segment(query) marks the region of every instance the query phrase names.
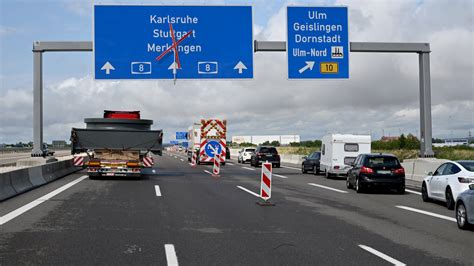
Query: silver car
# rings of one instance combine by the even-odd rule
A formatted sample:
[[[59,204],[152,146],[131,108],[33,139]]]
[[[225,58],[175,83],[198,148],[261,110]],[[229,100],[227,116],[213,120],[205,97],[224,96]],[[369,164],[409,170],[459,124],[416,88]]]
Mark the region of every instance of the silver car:
[[[469,226],[474,224],[474,184],[470,184],[468,189],[463,192],[457,197],[455,211],[456,209],[456,216],[457,224],[460,229],[465,229],[469,228]]]

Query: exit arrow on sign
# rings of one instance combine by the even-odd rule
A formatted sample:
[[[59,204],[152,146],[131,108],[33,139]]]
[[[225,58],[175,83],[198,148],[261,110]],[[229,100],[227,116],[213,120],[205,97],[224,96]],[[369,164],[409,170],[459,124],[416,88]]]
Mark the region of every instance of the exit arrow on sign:
[[[304,72],[308,69],[312,70],[314,66],[315,62],[313,61],[307,61],[305,62],[306,64],[303,68],[299,69],[299,72],[300,74]]]
[[[243,73],[243,69],[247,69],[247,67],[241,62],[243,61],[239,61],[234,68],[234,70],[237,70],[238,68],[238,73],[241,74]]]

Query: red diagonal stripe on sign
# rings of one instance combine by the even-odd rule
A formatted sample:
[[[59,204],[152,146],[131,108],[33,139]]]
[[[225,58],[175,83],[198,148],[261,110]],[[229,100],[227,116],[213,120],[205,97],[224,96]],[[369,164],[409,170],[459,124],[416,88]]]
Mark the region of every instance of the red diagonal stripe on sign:
[[[261,197],[266,198],[270,197],[269,196],[262,188],[261,193]]]
[[[215,120],[217,124],[221,129],[223,131],[225,131],[226,126],[219,120]]]
[[[263,166],[266,168],[267,168],[268,171],[272,171],[271,170],[272,165],[270,164],[265,164],[264,162]]]
[[[262,181],[264,182],[267,187],[270,187],[271,183],[271,181],[263,172],[262,177]]]

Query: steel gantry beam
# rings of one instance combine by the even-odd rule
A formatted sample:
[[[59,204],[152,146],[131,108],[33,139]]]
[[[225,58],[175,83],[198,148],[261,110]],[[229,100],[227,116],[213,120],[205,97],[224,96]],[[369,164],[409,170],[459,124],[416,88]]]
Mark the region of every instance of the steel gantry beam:
[[[435,155],[432,149],[432,129],[431,106],[430,60],[430,47],[429,43],[397,43],[375,42],[350,42],[350,48],[351,52],[370,52],[393,53],[418,53],[419,57],[419,73],[420,107],[420,157],[431,157]],[[34,80],[33,89],[34,101],[33,105],[34,119],[33,125],[34,137],[34,143],[32,156],[43,156],[43,101],[42,54],[45,52],[89,52],[93,51],[93,43],[88,41],[42,42],[36,41],[33,45],[34,69]],[[286,52],[286,41],[256,41],[254,45],[255,52]]]
[[[419,57],[419,78],[420,110],[420,157],[433,157],[434,153],[432,149],[432,128],[431,105],[431,94],[430,71],[430,43],[398,43],[376,42],[350,42],[350,52],[357,52],[390,53],[417,53]],[[255,52],[286,52],[286,42],[282,41],[255,41],[254,46]]]

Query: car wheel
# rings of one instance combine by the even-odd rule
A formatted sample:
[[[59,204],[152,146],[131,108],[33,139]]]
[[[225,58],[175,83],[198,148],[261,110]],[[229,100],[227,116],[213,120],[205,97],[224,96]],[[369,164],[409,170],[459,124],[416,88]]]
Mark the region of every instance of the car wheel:
[[[319,174],[319,170],[316,165],[314,166],[313,167],[313,174],[315,175]]]
[[[422,196],[422,200],[425,202],[429,202],[430,200],[429,196],[428,196],[426,184],[427,183],[423,182],[421,192]]]
[[[464,203],[460,201],[457,206],[456,209],[456,216],[457,224],[460,229],[467,229],[469,225],[467,221],[467,212]]]
[[[357,193],[361,193],[362,192],[362,188],[359,181],[359,178],[356,179],[355,189]]]
[[[307,173],[307,169],[306,171],[303,163],[301,166],[301,171],[304,175],[305,174]]]
[[[353,188],[352,187],[351,182],[350,184],[349,175],[346,179],[346,187],[349,189]]]
[[[279,162],[277,165],[276,163],[276,168],[280,168],[281,166],[281,164]]]
[[[398,193],[396,194],[405,194],[405,187],[403,186],[398,188],[397,188],[396,192]]]
[[[449,210],[453,210],[454,208],[455,203],[453,198],[451,189],[448,187],[446,190],[446,205]]]

